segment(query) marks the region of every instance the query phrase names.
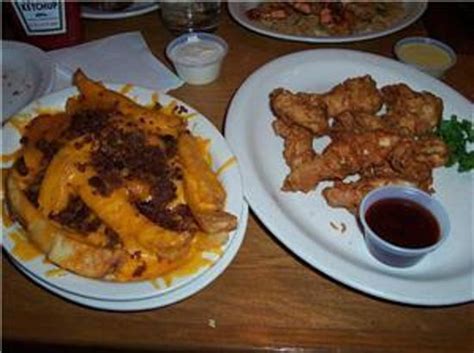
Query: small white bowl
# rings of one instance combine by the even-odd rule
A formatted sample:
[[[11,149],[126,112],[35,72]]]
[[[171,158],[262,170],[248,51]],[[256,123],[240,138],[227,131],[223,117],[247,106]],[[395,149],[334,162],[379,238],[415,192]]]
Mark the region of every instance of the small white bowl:
[[[185,81],[190,84],[197,85],[202,85],[210,83],[217,79],[219,75],[223,59],[228,51],[228,45],[223,39],[215,35],[207,33],[194,32],[192,33],[184,34],[172,41],[168,46],[166,52],[167,56],[172,62],[179,76]]]
[[[398,60],[430,75],[438,78],[444,75],[445,72],[455,65],[457,58],[453,49],[444,43],[434,39],[425,37],[409,37],[401,40],[396,43],[394,50]]]
[[[364,238],[369,251],[378,260],[390,266],[402,268],[412,266],[419,262],[423,257],[439,248],[449,235],[450,229],[450,224],[448,214],[440,202],[428,194],[416,188],[401,186],[386,186],[373,190],[366,195],[361,203],[359,210],[359,216],[364,233]],[[385,199],[403,199],[411,201],[419,205],[431,213],[438,223],[440,232],[439,237],[436,243],[430,246],[414,248],[395,245],[383,239],[373,231],[367,223],[366,218],[366,214],[369,208],[376,202]]]

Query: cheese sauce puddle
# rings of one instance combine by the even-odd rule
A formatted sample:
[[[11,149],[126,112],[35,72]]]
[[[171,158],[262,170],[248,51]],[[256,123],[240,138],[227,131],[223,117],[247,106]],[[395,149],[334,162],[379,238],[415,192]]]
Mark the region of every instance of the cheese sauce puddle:
[[[34,245],[30,243],[24,234],[20,231],[14,231],[9,234],[11,239],[15,244],[12,251],[13,255],[23,261],[30,261],[38,257],[43,255]]]

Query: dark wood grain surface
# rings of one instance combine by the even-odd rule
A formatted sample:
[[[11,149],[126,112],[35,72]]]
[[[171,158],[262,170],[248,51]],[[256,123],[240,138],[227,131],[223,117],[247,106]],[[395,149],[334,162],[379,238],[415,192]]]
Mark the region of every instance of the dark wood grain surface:
[[[2,338],[5,352],[27,349],[44,352],[101,352],[173,350],[222,351],[266,351],[368,352],[472,352],[474,348],[474,307],[472,303],[448,307],[426,308],[397,304],[374,298],[349,288],[306,265],[287,251],[252,213],[243,245],[230,267],[208,287],[185,301],[165,308],[133,313],[113,313],[86,308],[60,298],[39,287],[26,278],[4,257],[2,262],[3,308]],[[409,28],[383,38],[363,42],[334,45],[319,45],[283,41],[255,34],[239,26],[224,12],[217,34],[228,41],[230,49],[219,80],[207,86],[185,86],[171,93],[196,108],[221,128],[232,96],[246,77],[265,63],[279,56],[305,49],[334,47],[356,49],[392,57],[392,49],[397,40],[411,35],[434,35],[453,45],[458,53],[458,62],[443,80],[472,101],[474,97],[474,58],[472,37],[463,21],[454,21],[445,4],[431,4],[429,12]],[[174,37],[162,27],[158,11],[138,17],[114,21],[85,20],[85,39],[91,40],[126,31],[141,31],[154,54],[169,66],[164,56],[165,45]],[[451,34],[438,30],[450,26]]]

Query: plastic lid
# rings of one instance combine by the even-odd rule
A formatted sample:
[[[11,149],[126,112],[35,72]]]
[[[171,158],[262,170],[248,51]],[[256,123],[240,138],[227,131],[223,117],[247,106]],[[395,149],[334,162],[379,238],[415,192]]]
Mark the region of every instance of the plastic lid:
[[[201,32],[194,32],[181,35],[172,41],[168,46],[166,50],[166,54],[171,61],[184,65],[193,66],[200,66],[207,65],[222,59],[228,53],[228,45],[223,39],[218,36],[212,34]]]

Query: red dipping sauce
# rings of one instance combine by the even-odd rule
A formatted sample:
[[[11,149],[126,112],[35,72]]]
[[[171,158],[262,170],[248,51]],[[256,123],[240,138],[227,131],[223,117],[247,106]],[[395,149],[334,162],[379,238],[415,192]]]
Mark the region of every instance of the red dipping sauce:
[[[390,198],[377,201],[368,208],[365,215],[366,221],[371,230],[384,240],[394,245],[406,248],[421,248],[428,247],[435,244],[440,238],[440,227],[437,220],[432,213],[417,203],[412,201],[400,198]]]

